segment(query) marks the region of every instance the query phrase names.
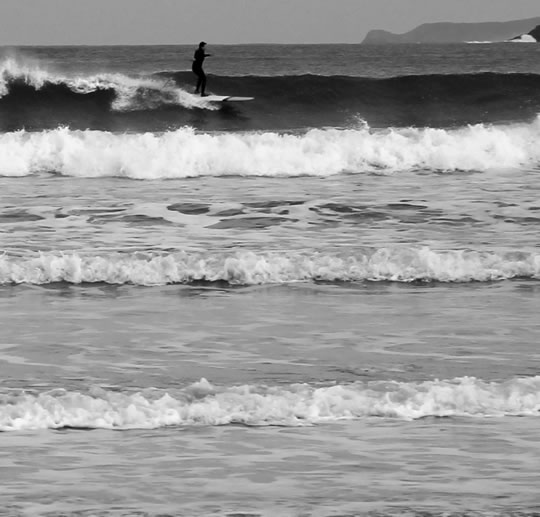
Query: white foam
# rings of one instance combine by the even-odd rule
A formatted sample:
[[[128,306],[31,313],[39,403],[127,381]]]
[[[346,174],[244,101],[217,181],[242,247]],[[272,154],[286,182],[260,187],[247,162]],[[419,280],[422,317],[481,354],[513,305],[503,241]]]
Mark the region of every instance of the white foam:
[[[282,134],[273,132],[231,133],[198,133],[189,127],[161,134],[119,134],[97,131],[73,131],[63,128],[36,133],[21,131],[0,135],[0,176],[19,176],[46,171],[81,177],[116,176],[141,179],[176,178],[229,175],[260,176],[327,176],[342,173],[374,172],[379,173],[421,169],[442,171],[471,170],[483,171],[492,168],[535,166],[540,165],[540,118],[529,124],[497,126],[476,125],[454,130],[436,129],[394,129],[375,132],[366,127],[355,129],[313,129],[304,134]]]
[[[434,381],[419,383],[375,382],[319,387],[303,384],[281,387],[247,385],[221,388],[212,385],[205,379],[173,394],[156,390],[137,393],[110,391],[95,387],[87,393],[59,390],[35,395],[27,393],[0,395],[0,430],[5,431],[70,427],[111,429],[156,428],[167,426],[218,425],[241,423],[249,425],[275,425],[298,426],[371,417],[414,419],[431,416],[440,417],[463,416],[483,418],[509,416],[538,416],[540,412],[540,377],[514,379],[503,383],[487,382],[473,378],[466,377],[445,381]]]
[[[69,76],[47,71],[34,63],[18,60],[14,58],[8,58],[0,63],[0,98],[9,94],[10,84],[13,80],[21,80],[39,91],[45,84],[64,85],[75,93],[85,94],[110,89],[115,90],[116,96],[111,107],[113,110],[124,111],[151,109],[166,105],[177,105],[187,108],[202,108],[212,110],[219,109],[205,99],[174,86],[173,82],[164,79],[154,78],[131,77],[123,74],[115,73],[108,73],[86,76]]]
[[[436,251],[427,247],[415,248],[399,248],[368,249],[349,256],[307,252],[281,252],[255,253],[247,251],[232,253],[212,253],[181,252],[168,254],[126,254],[114,253],[101,255],[70,253],[43,253],[27,256],[3,254],[0,258],[0,284],[43,284],[66,282],[75,284],[88,283],[131,284],[145,286],[173,284],[187,284],[195,282],[226,282],[232,285],[253,285],[321,281],[337,282],[382,281],[402,282],[427,281],[445,282],[498,281],[515,278],[540,279],[540,254],[532,252],[494,253],[467,251]]]

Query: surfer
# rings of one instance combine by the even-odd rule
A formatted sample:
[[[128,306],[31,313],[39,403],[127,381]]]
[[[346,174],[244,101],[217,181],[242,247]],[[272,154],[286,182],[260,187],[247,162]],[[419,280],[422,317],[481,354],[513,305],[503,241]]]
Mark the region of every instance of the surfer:
[[[205,92],[206,84],[206,76],[202,68],[203,64],[205,58],[211,56],[211,54],[206,54],[205,52],[206,42],[202,41],[199,45],[198,49],[194,52],[194,58],[192,66],[192,70],[198,78],[195,92],[197,95],[200,91],[200,96],[206,96]]]

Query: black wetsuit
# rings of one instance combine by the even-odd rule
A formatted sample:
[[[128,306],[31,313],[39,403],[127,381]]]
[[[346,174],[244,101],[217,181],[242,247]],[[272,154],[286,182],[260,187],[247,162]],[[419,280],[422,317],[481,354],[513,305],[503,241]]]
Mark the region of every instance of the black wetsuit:
[[[204,60],[207,55],[202,48],[198,48],[194,54],[194,60],[192,66],[192,71],[196,74],[198,78],[196,88],[196,94],[200,91],[201,95],[205,95],[206,81],[206,76],[204,72],[202,67]]]

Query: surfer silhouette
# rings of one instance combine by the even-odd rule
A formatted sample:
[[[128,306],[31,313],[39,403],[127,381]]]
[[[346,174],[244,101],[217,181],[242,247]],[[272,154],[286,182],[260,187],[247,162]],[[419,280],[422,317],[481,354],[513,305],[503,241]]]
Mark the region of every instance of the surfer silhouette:
[[[198,94],[199,92],[201,96],[206,96],[205,90],[206,86],[206,76],[203,69],[203,63],[205,58],[211,56],[211,54],[206,54],[205,52],[206,42],[203,41],[199,43],[199,46],[194,54],[194,58],[192,66],[192,70],[197,77],[197,81],[195,93]]]

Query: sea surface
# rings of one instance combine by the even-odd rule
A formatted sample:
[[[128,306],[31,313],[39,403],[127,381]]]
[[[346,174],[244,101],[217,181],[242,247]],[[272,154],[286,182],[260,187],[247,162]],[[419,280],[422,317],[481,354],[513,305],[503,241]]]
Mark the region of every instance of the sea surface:
[[[206,64],[209,93],[256,97],[251,102],[218,104],[193,94],[192,46],[142,47],[29,47],[0,49],[0,516],[373,517],[531,517],[540,515],[540,45],[509,43],[434,46],[288,45],[211,46]]]

